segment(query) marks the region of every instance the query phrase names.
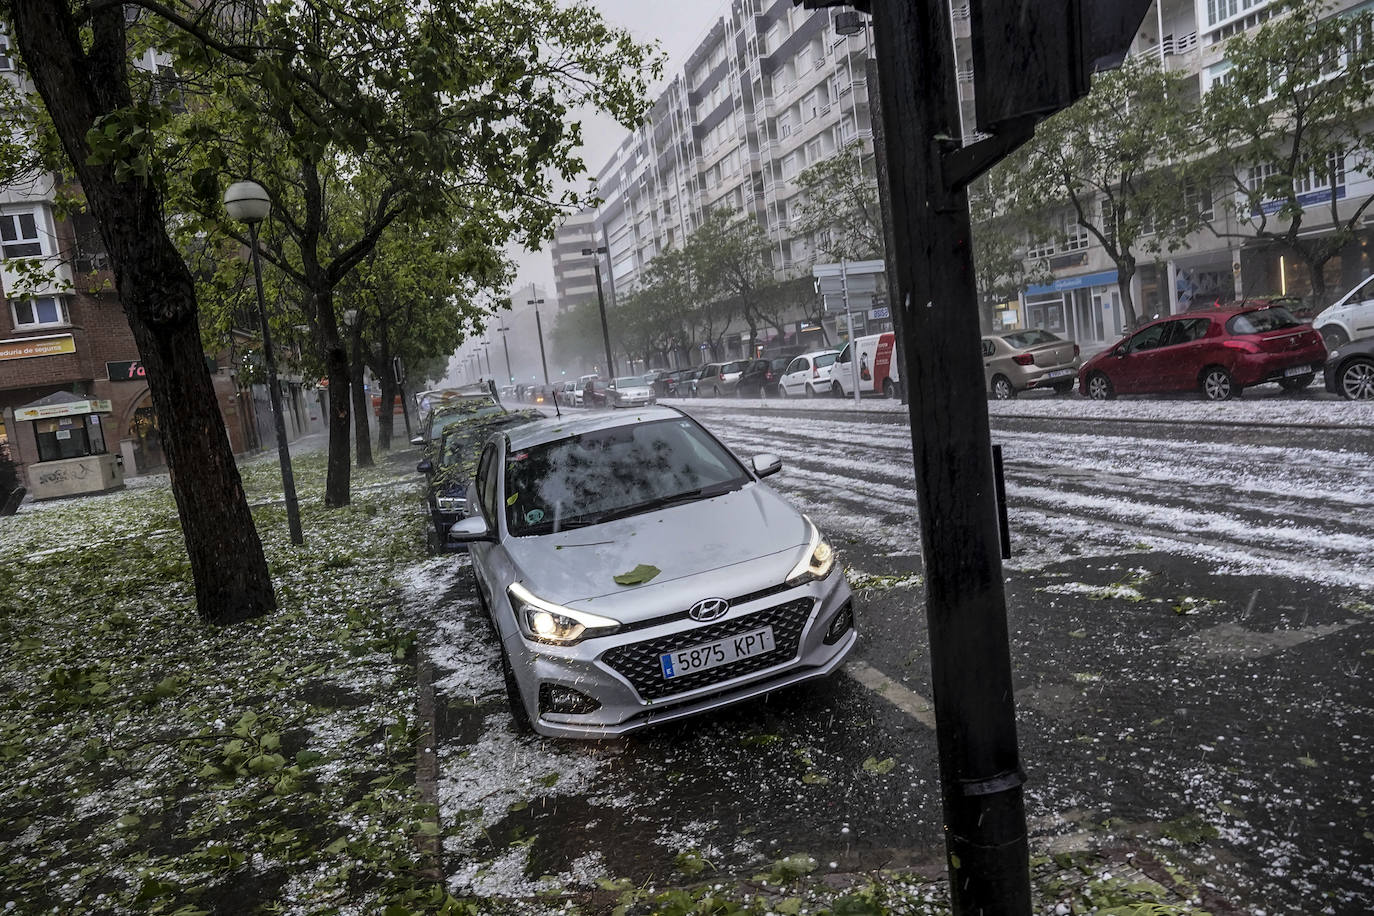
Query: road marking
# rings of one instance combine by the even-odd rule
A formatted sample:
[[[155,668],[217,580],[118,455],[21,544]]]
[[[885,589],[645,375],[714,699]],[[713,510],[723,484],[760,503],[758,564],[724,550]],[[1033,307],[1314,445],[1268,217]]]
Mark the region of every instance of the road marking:
[[[875,668],[861,661],[850,661],[845,668],[846,673],[859,683],[890,702],[899,709],[933,730],[936,726],[934,707],[931,702]]]

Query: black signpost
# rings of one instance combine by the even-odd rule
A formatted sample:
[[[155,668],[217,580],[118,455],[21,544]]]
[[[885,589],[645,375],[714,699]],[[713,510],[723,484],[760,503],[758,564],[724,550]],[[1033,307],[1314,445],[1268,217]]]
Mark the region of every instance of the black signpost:
[[[1001,556],[1002,536],[983,375],[966,185],[1032,136],[1035,122],[1085,95],[1092,70],[1124,52],[1149,7],[1143,0],[971,0],[978,127],[992,136],[965,148],[961,143],[959,101],[948,0],[854,0],[849,5],[873,16],[886,168],[884,187],[892,263],[888,265],[894,321],[902,337],[926,588],[925,594],[947,854],[953,911],[961,916],[1024,916],[1031,912],[1028,847],[1015,719]],[[840,0],[793,0],[809,8],[844,5]]]

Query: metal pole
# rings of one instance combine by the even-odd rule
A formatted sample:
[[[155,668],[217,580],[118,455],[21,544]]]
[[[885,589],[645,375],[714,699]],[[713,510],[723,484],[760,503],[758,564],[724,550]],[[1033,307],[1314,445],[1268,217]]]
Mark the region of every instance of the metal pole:
[[[866,61],[866,78],[875,160],[875,168],[883,229],[885,260],[885,275],[889,311],[894,329],[895,353],[896,366],[905,366],[905,342],[902,310],[896,301],[894,276],[895,250],[893,234],[887,163],[881,104],[875,104],[880,79],[876,60],[870,57]],[[908,403],[906,374],[900,374],[897,387],[902,404]]]
[[[484,343],[483,345],[488,377],[493,375],[490,362],[489,347],[489,343]]]
[[[847,259],[841,258],[841,269],[842,293],[845,308],[850,352],[850,365],[854,388],[853,395],[856,406],[860,404],[861,400],[859,367],[858,354],[847,287]]]
[[[503,346],[507,370],[507,383],[514,382],[512,371],[508,347],[507,335],[508,327],[500,327],[499,329],[503,336]]]
[[[257,222],[249,222],[249,227],[252,249],[251,253],[254,271],[259,314],[263,339],[264,357],[268,373],[269,391],[273,415],[291,544],[303,545],[303,536],[299,514],[292,466],[286,436],[284,418],[266,308],[258,246]]]
[[[599,255],[597,255],[594,264],[598,301],[609,378],[614,379],[616,374],[609,335],[599,260]]]
[[[542,336],[542,327],[539,310],[536,306],[535,310],[537,333],[539,343],[545,386],[550,385],[549,381],[544,342]]]
[[[900,308],[915,472],[926,588],[926,610],[947,853],[953,911],[960,916],[1024,916],[1031,911],[1028,846],[1022,786],[1025,780],[1018,751],[997,506],[972,263],[967,194],[946,182],[942,157],[959,131],[959,109],[948,0],[878,0],[871,5],[878,59],[896,264],[892,265],[892,307]]]

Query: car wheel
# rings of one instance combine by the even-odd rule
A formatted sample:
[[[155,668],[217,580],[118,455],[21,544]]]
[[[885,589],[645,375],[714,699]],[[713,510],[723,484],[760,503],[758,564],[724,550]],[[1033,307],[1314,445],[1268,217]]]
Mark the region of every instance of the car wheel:
[[[996,375],[992,381],[991,390],[991,395],[994,399],[1001,400],[1014,399],[1017,393],[1015,388],[1008,378],[1001,375]]]
[[[1350,341],[1348,336],[1343,329],[1336,325],[1326,325],[1319,330],[1328,350],[1337,349]]]
[[[1308,387],[1314,378],[1314,373],[1307,373],[1307,374],[1290,378],[1281,379],[1279,383],[1283,390],[1292,392],[1299,391]]]
[[[1216,401],[1230,400],[1239,394],[1239,387],[1235,385],[1231,375],[1224,367],[1214,366],[1203,371],[1201,386],[1204,397],[1209,400]]]
[[[1374,400],[1374,360],[1358,358],[1352,360],[1340,369],[1337,376],[1337,390],[1348,400]]]
[[[710,397],[715,398],[720,398],[720,389],[716,386],[712,386],[710,394]]]
[[[831,387],[830,392],[832,396],[839,399],[843,399],[845,395],[841,384],[837,381],[831,383]]]
[[[437,533],[432,526],[426,529],[426,554],[433,555],[439,553],[439,541]]]
[[[779,384],[778,389],[778,394],[779,398],[783,399],[787,399],[789,395],[786,388],[781,384]]]
[[[502,648],[500,653],[503,677],[514,729],[519,734],[533,734],[533,728],[519,689],[507,652]]]
[[[1115,397],[1114,387],[1110,380],[1104,373],[1095,372],[1087,380],[1087,391],[1089,399],[1098,400],[1109,400]]]
[[[886,398],[891,399],[896,398],[896,387],[891,379],[885,379],[883,385],[883,393]]]
[[[1053,386],[1056,395],[1063,395],[1068,394],[1074,387],[1074,382],[1068,382],[1066,383],[1060,383]]]
[[[807,384],[805,389],[806,397],[809,398],[815,398],[818,396],[813,386]]]

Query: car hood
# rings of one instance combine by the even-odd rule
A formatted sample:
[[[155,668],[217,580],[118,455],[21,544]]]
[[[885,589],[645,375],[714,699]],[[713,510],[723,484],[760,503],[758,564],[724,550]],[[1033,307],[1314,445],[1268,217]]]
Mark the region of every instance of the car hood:
[[[781,584],[803,554],[809,535],[804,517],[766,484],[751,483],[739,490],[716,497],[584,528],[537,537],[511,538],[504,543],[519,572],[519,581],[535,594],[547,601],[611,617],[627,624],[685,610],[703,597],[734,598]],[[613,579],[642,565],[657,567],[660,571],[648,584],[618,586]]]

